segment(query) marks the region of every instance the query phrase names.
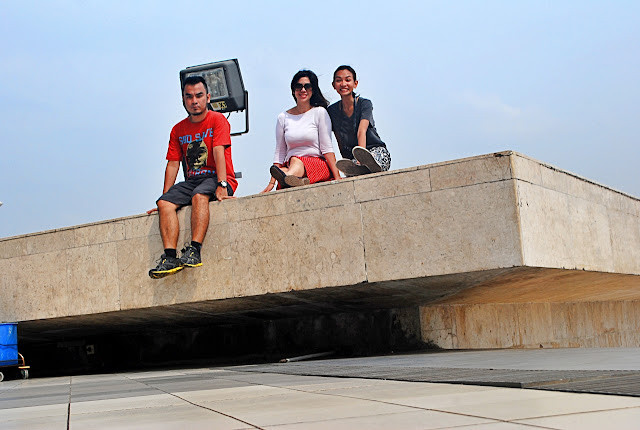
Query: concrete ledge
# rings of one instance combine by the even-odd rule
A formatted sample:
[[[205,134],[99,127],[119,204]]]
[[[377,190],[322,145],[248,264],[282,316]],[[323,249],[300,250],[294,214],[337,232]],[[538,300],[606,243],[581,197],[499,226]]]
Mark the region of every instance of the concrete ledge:
[[[621,301],[636,300],[637,280],[640,273],[640,200],[513,152],[509,151],[377,174],[211,204],[210,228],[203,249],[204,267],[186,270],[162,280],[151,280],[146,274],[162,251],[156,216],[141,215],[0,240],[0,320],[21,322],[21,333],[40,338],[110,327],[280,318],[375,309],[425,306],[421,315],[444,313],[465,302],[433,304],[474,287],[526,295],[544,304],[549,292],[564,288],[592,300],[602,300],[602,287],[612,294],[603,300]],[[527,267],[611,275],[605,286],[586,277],[577,285],[543,281],[552,275],[540,271],[528,285],[504,283],[504,276],[520,276]],[[432,335],[434,329],[425,319],[422,333],[425,340],[448,347],[473,347],[487,344],[480,340],[457,343]],[[181,243],[189,237],[189,208],[180,211]],[[513,346],[527,346],[536,342],[512,342]]]

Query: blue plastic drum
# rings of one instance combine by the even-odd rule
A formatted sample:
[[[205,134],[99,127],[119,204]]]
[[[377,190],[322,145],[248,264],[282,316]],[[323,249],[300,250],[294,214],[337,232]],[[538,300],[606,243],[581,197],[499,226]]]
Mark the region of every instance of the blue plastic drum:
[[[4,323],[0,325],[0,367],[7,366],[14,366],[18,364],[17,323]]]

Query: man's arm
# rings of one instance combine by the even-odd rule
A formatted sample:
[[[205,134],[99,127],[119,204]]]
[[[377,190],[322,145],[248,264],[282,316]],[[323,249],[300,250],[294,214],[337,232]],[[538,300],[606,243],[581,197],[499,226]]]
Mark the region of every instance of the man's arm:
[[[164,183],[163,190],[163,194],[167,192],[175,182],[180,166],[180,161],[168,161],[165,171]],[[150,215],[158,210],[156,207],[152,209],[145,212]]]
[[[163,194],[167,192],[175,183],[180,166],[180,161],[168,161],[165,171]]]
[[[226,162],[224,153],[225,149],[224,145],[213,146],[213,151],[214,160],[216,168],[216,173],[218,182],[223,181],[227,181]],[[220,201],[229,198],[228,190],[219,186],[216,189],[216,198]]]

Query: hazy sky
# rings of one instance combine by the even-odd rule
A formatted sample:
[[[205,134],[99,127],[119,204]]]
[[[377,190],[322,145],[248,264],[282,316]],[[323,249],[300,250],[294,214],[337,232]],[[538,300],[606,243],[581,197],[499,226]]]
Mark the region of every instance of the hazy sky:
[[[511,149],[635,196],[640,196],[639,164],[640,160],[640,1],[350,1],[295,2],[274,0],[254,2],[82,1],[0,1],[0,123],[2,132],[0,238],[137,214],[151,208],[161,192],[170,127],[186,116],[180,102],[179,71],[188,66],[237,57],[250,99],[250,134],[233,139],[234,166],[243,173],[237,196],[258,193],[268,182],[274,147],[276,114],[294,105],[288,86],[295,71],[306,67],[318,73],[323,93],[333,102],[339,98],[330,85],[333,70],[342,63],[353,65],[358,74],[360,94],[372,100],[377,128],[392,153],[392,170]]]

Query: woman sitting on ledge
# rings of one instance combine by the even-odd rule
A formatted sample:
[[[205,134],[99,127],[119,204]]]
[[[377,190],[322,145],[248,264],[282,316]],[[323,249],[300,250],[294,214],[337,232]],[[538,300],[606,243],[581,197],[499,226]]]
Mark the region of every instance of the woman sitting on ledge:
[[[337,168],[348,176],[353,176],[384,171],[389,171],[391,158],[385,144],[378,135],[373,118],[373,106],[371,101],[360,97],[353,92],[358,86],[355,70],[351,66],[341,65],[334,72],[332,85],[341,98],[341,100],[329,106],[328,110],[332,123],[333,128],[343,160],[337,162]]]
[[[317,76],[311,70],[301,70],[295,74],[291,82],[291,91],[296,102],[296,106],[280,114],[277,119],[276,130],[276,145],[274,163],[270,170],[272,178],[269,184],[262,192],[270,192],[278,180],[278,189],[299,186],[341,178],[336,165],[336,160],[331,137],[331,122],[326,109],[328,103],[319,89]]]

